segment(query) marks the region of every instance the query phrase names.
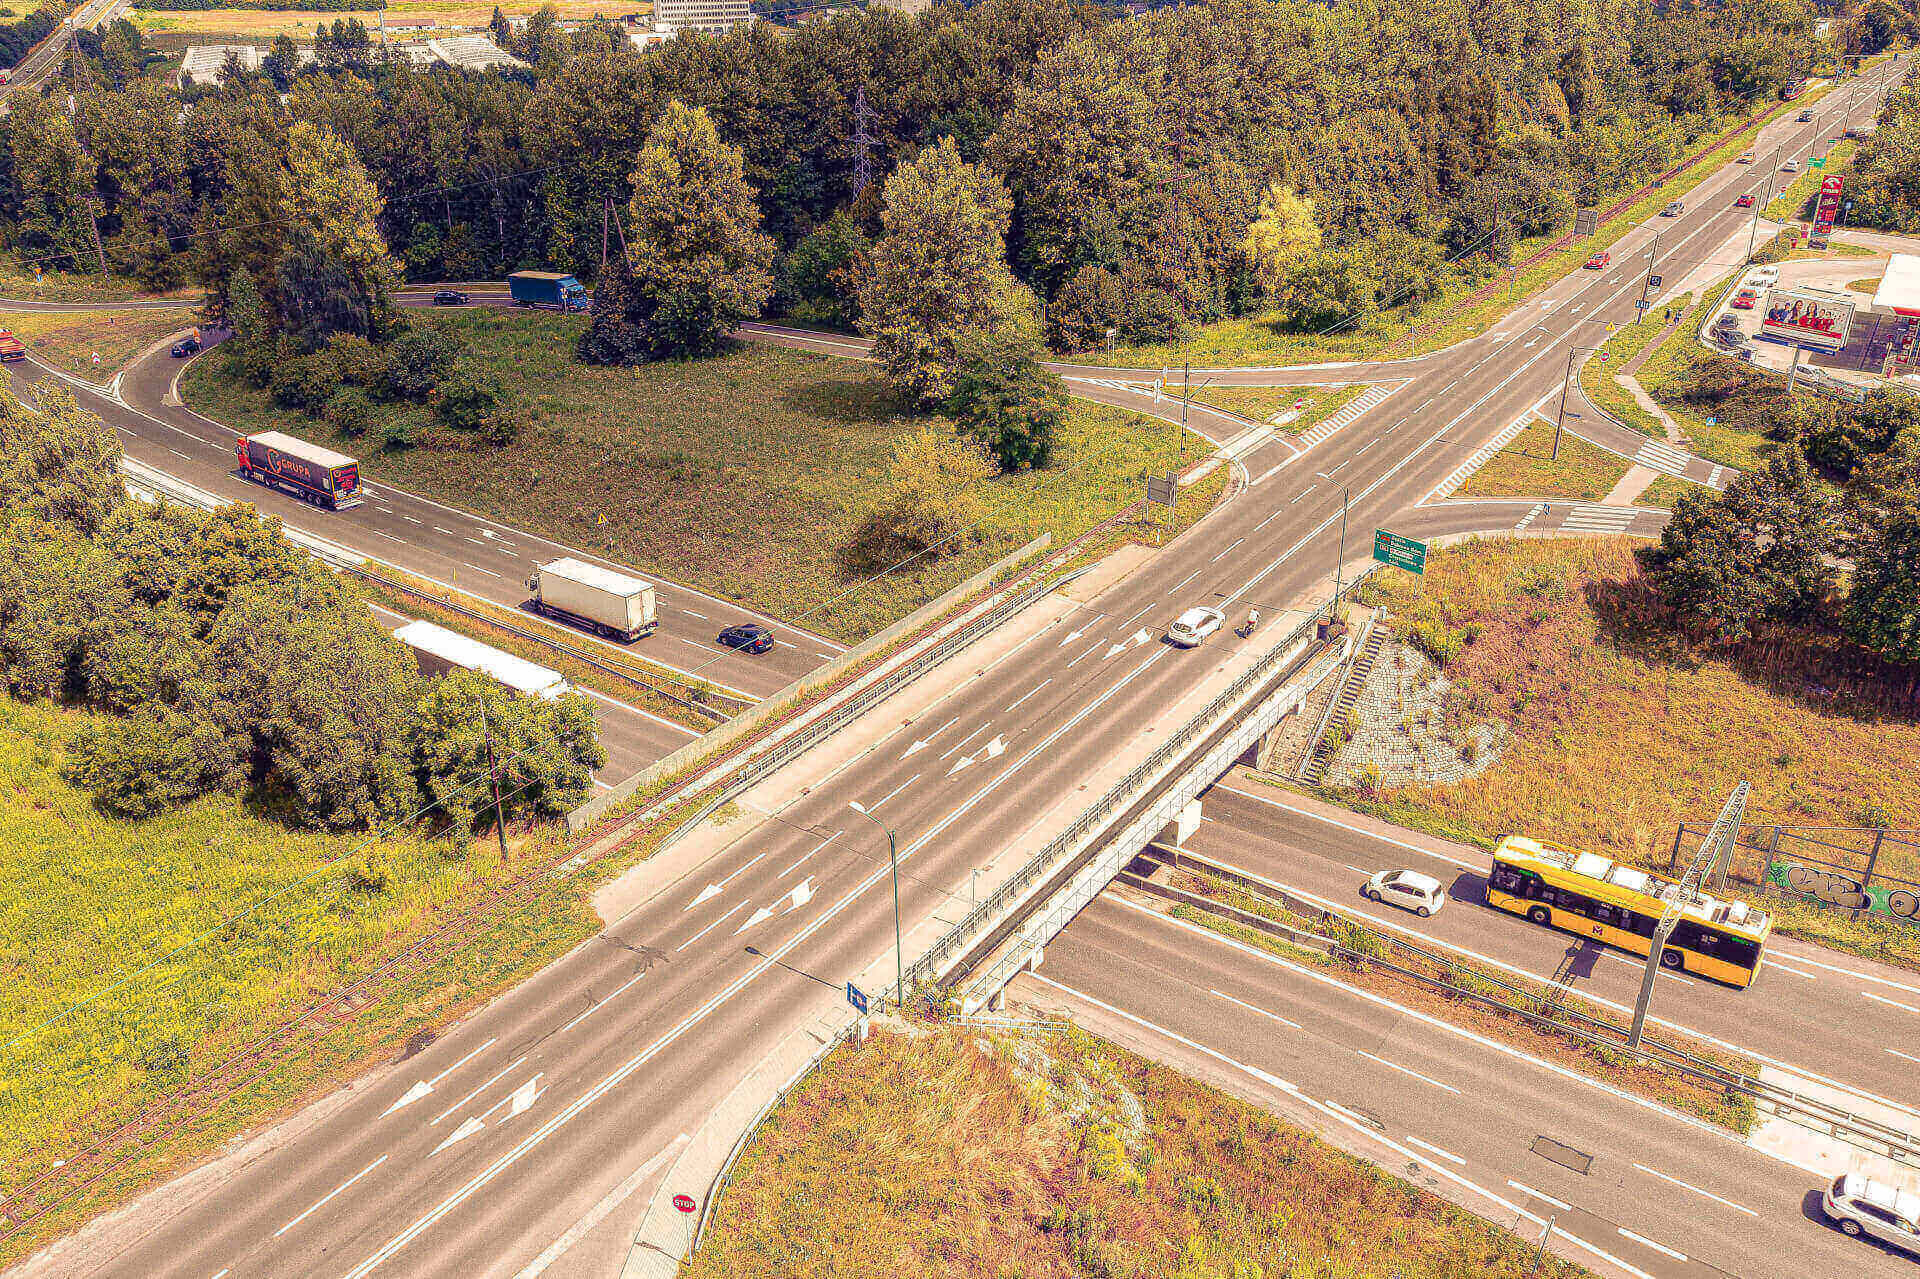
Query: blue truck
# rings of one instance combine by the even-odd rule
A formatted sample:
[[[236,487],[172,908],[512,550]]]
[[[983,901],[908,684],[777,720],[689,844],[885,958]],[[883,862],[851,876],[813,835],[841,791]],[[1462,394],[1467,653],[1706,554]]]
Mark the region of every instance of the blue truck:
[[[510,295],[515,305],[549,308],[567,312],[585,309],[588,305],[587,290],[573,275],[555,272],[521,271],[508,275]]]

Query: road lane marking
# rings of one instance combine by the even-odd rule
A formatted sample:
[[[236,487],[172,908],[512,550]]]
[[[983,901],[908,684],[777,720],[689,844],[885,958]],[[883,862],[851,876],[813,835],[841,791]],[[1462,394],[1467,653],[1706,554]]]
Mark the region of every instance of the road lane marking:
[[[1915,1063],[1920,1063],[1920,1058],[1892,1048],[1888,1048],[1884,1051],[1896,1056]]]
[[[384,1154],[274,1232],[273,1238],[277,1238],[283,1235],[320,1208],[387,1161],[388,1155]]]
[[[704,620],[708,620],[705,615],[683,607],[681,611],[690,616]]]
[[[1333,826],[1370,839],[1441,860],[1465,869],[1484,871],[1490,862],[1470,862],[1387,835],[1378,834],[1367,829],[1285,803],[1277,799],[1240,790],[1217,782],[1213,788],[1282,809],[1288,812]]]
[[[1211,989],[1210,993],[1219,998],[1294,1029],[1302,1029],[1300,1024],[1262,1008],[1215,989]]]
[[[780,872],[776,879],[782,879],[844,833],[844,829],[837,830],[785,868]]]
[[[1767,960],[1768,966],[1808,980],[1821,980],[1814,974],[1805,972],[1797,969],[1780,961],[1777,955],[1768,955]]]
[[[451,536],[460,536],[453,530],[438,525],[434,526],[435,531]]]
[[[1554,1205],[1565,1211],[1573,1211],[1573,1206],[1567,1202],[1546,1194],[1509,1178],[1505,1184],[1522,1193]]]
[[[1715,1202],[1757,1218],[1760,1214],[1756,1211],[1718,1196],[1691,1184],[1640,1163],[1635,1163],[1633,1167],[1653,1176],[1669,1182]]]
[[[430,1122],[429,1126],[434,1126],[463,1107],[470,1101],[526,1061],[526,1056],[522,1055],[487,1081],[473,1090]]]
[[[1793,957],[1794,962],[1838,973],[1917,994],[1920,994],[1920,987],[1881,977],[1866,972],[1824,962],[1796,953]]]
[[[879,808],[919,778],[922,774],[916,773],[877,801],[870,802],[866,807],[866,811],[871,813]]]
[[[676,1137],[615,1187],[578,1221],[515,1275],[514,1279],[536,1279],[591,1232],[642,1185],[662,1163],[677,1153],[691,1139],[683,1132]]]
[[[1636,1233],[1624,1227],[1616,1227],[1619,1233],[1625,1237],[1679,1261],[1685,1262],[1689,1260],[1685,1254]]]
[[[1101,647],[1101,640],[1096,639],[1092,645],[1067,663],[1067,669],[1071,669],[1076,665]]]
[[[494,571],[469,562],[461,561],[465,566],[492,577],[500,578],[502,575]]]
[[[1464,1158],[1426,1142],[1417,1136],[1409,1136],[1407,1140],[1408,1144],[1420,1147],[1432,1154],[1463,1166],[1468,1162]]]
[[[1363,1050],[1357,1050],[1359,1055],[1389,1068],[1445,1090],[1456,1095],[1461,1095],[1459,1089],[1406,1067]]]
[[[689,911],[720,894],[729,883],[768,855],[769,850],[763,850],[717,882],[709,881],[683,909],[683,913]]]
[[[1870,992],[1860,992],[1864,998],[1911,1012],[1920,1013],[1920,1008],[1880,996]]]
[[[642,972],[636,974],[607,996],[596,1002],[562,1028],[556,1034],[563,1035],[579,1024],[608,1002],[638,982],[646,974]]]
[[[1050,677],[1043,681],[1006,708],[1003,713],[1011,712],[1052,682]]]
[[[647,711],[590,688],[584,688],[576,686],[575,690],[609,705],[696,738],[703,735],[700,731]]]
[[[1168,590],[1167,594],[1171,595],[1177,592],[1199,575],[1201,570],[1197,569]]]
[[[976,737],[988,727],[991,721],[987,721],[977,728],[965,738],[937,758],[943,762]]]
[[[1225,556],[1230,553],[1244,542],[1245,537],[1237,538],[1228,546],[1214,556],[1209,562],[1216,562]]]
[[[749,902],[741,901],[675,949],[676,953],[685,949],[698,941],[721,923],[746,906]]]

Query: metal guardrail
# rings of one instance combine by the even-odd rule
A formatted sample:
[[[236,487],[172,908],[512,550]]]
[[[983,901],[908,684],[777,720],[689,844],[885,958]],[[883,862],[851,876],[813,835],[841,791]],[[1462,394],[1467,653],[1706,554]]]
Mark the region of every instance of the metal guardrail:
[[[905,975],[906,988],[933,983],[985,930],[986,924],[1007,914],[1027,891],[1079,848],[1082,842],[1128,805],[1137,802],[1139,792],[1156,778],[1164,765],[1191,747],[1196,738],[1213,727],[1212,720],[1277,670],[1320,619],[1314,616],[1293,630],[1195,716],[1035,854],[988,898],[979,903],[909,967]],[[1351,581],[1341,595],[1348,596],[1372,573],[1370,568]]]

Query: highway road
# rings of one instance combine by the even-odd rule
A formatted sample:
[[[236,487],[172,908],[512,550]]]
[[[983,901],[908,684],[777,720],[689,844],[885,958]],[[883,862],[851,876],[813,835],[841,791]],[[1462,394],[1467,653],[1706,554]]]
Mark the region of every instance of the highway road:
[[[1484,905],[1484,886],[1489,857],[1477,849],[1389,827],[1235,773],[1203,795],[1203,821],[1185,847],[1208,861],[1249,872],[1320,904],[1434,948],[1547,981],[1565,979],[1570,990],[1630,1011],[1636,999],[1645,961]],[[1920,1031],[1920,975],[1777,936],[1753,985],[1744,992],[1689,975],[1661,972],[1652,1016],[1675,1030],[1763,1057],[1768,1062],[1913,1109],[1920,1127],[1920,1079],[1912,1046]],[[1448,905],[1428,920],[1359,898],[1359,884],[1377,870],[1404,867],[1431,873],[1448,885]]]
[[[1041,1010],[1065,1010],[1081,1025],[1316,1129],[1333,1142],[1537,1240],[1551,1218],[1562,1254],[1603,1274],[1653,1279],[1808,1279],[1812,1276],[1911,1277],[1913,1261],[1875,1245],[1850,1239],[1820,1220],[1815,1204],[1824,1179],[1787,1165],[1696,1119],[1591,1083],[1521,1052],[1135,903],[1111,893],[1089,907],[1050,945],[1041,971],[1015,979],[1009,998]]]
[[[1157,638],[1174,615],[1197,603],[1273,615],[1332,576],[1345,501],[1353,556],[1371,527],[1396,526],[1493,438],[1554,394],[1571,344],[1587,345],[1595,323],[1630,318],[1641,276],[1620,269],[1570,273],[1490,333],[1399,371],[1399,388],[1338,429],[1311,441],[1261,441],[1239,460],[1248,481],[1234,498],[1112,587],[958,679],[941,700],[808,786],[803,794],[573,952],[397,1066],[379,1071],[247,1150],[155,1194],[24,1273],[247,1279],[252,1276],[509,1275],[570,1274],[560,1241],[620,1197],[626,1178],[690,1131],[773,1044],[807,1026],[893,939],[885,839],[848,806],[858,800],[899,838],[902,915],[916,921],[948,905],[980,864],[1028,852],[1005,845],[1244,645],[1228,631],[1193,651],[1170,648]],[[1734,228],[1729,190],[1743,175],[1728,171],[1706,180],[1688,216],[1665,226],[1661,264],[1675,277],[1719,249]],[[1811,143],[1815,129],[1776,123],[1762,145]],[[1642,228],[1616,248],[1617,262],[1651,235]],[[1279,639],[1271,623],[1243,646],[1263,647]],[[1695,1167],[1671,1154],[1676,1177]],[[1439,1145],[1456,1130],[1430,1128]]]

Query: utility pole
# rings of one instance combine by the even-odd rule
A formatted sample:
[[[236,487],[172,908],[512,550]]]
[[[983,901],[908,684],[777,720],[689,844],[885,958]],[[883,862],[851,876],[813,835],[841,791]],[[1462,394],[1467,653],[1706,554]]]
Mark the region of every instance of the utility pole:
[[[863,192],[872,181],[872,149],[873,141],[870,130],[871,111],[867,103],[864,85],[856,87],[855,112],[855,127],[852,141],[854,156],[854,184],[856,197]]]
[[[496,833],[503,865],[506,861],[508,854],[504,833],[504,820],[503,807],[500,793],[497,762],[485,702],[483,697],[479,702],[483,728],[490,786],[496,821]]]
[[[849,807],[866,818],[885,832],[888,842],[892,882],[896,943],[896,1011],[904,1014],[904,1000],[905,996],[903,952],[899,902],[897,845],[893,830],[872,814],[864,805],[857,801],[849,801]]]
[[[100,271],[103,277],[107,276],[108,270],[98,226],[99,210],[97,193],[89,193],[88,200],[91,229]]]
[[[1724,854],[1730,860],[1734,840],[1740,828],[1749,787],[1743,780],[1736,787],[1706,835],[1680,883],[1667,893],[1665,908],[1656,925],[1633,1017],[1627,1046],[1632,1050],[1639,1047],[1657,972],[1662,965],[1667,942],[1676,926],[1683,908],[1699,896],[1700,885],[1716,861]]]
[[[609,249],[610,224],[612,219],[612,195],[605,195],[603,199],[602,249],[600,257],[600,270],[598,279],[605,280]]]
[[[1551,459],[1557,461],[1564,421],[1564,410],[1569,389],[1574,376],[1574,359],[1577,354],[1595,352],[1599,348],[1572,347],[1569,351],[1566,373],[1559,402]]]

